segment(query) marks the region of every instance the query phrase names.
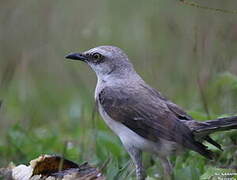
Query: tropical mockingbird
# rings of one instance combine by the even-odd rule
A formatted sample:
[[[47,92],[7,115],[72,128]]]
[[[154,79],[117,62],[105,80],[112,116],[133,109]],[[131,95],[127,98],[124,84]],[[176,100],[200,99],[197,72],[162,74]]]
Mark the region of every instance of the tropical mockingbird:
[[[172,171],[172,167],[168,159],[169,155],[185,148],[195,151],[199,153],[207,158],[212,159],[212,152],[201,142],[206,141],[221,149],[219,144],[209,137],[209,134],[217,131],[237,128],[237,116],[235,116],[202,122],[196,121],[181,108],[161,95],[161,93],[145,83],[143,79],[137,74],[126,54],[119,48],[112,46],[100,46],[81,53],[71,53],[65,57],[69,59],[85,61],[95,72],[98,79],[95,94],[95,98],[99,112],[106,123],[118,136],[131,157],[136,167],[137,180],[144,180],[146,175],[142,163],[142,151],[150,152],[158,156],[164,169],[164,175],[169,176]]]

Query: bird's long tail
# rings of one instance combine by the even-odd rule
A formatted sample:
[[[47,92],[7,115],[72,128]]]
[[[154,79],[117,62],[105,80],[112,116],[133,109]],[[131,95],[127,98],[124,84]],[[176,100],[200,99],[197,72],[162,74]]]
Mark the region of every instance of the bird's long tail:
[[[237,116],[230,116],[232,117],[219,118],[215,120],[209,120],[204,122],[192,121],[186,121],[186,125],[191,129],[196,139],[202,141],[206,141],[215,146],[221,150],[222,150],[221,145],[219,144],[210,137],[209,135],[215,132],[222,131],[230,130],[233,129],[237,129]]]
[[[215,120],[211,120],[203,122],[199,122],[193,129],[193,133],[197,136],[206,136],[213,133],[218,131],[222,131],[234,129],[237,129],[237,116],[230,116],[232,117],[219,118]]]

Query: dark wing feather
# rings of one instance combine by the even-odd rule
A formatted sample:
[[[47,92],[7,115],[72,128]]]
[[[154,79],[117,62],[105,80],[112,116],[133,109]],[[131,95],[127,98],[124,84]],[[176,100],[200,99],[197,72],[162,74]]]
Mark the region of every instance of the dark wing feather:
[[[98,99],[100,103],[108,115],[113,119],[120,122],[141,136],[154,142],[158,142],[160,138],[170,141],[175,142],[188,148],[198,152],[206,157],[211,158],[211,152],[207,150],[205,146],[195,140],[193,135],[191,131],[185,124],[180,121],[177,117],[169,108],[163,99],[156,95],[156,93],[152,93],[142,86],[139,90],[129,89],[113,88],[107,87],[102,90],[99,94]]]
[[[159,99],[164,101],[171,112],[172,111],[179,119],[184,120],[192,120],[193,118],[187,114],[184,110],[169,100],[163,96],[162,95],[161,93],[153,88],[150,87],[146,85],[142,85],[143,87],[144,88],[152,94],[158,97]]]
[[[151,94],[153,94],[158,97],[165,102],[170,111],[172,111],[177,118],[181,120],[187,121],[189,122],[185,122],[186,125],[193,124],[198,124],[200,123],[196,121],[189,115],[180,107],[174,103],[167,99],[163,96],[162,96],[160,92],[156,91],[155,89],[148,86],[143,85],[144,88],[148,90]],[[222,150],[221,145],[219,144],[215,141],[209,136],[206,136],[202,139],[205,140],[209,143],[215,146],[219,149]]]
[[[190,116],[178,106],[170,101],[166,101],[166,103],[168,107],[179,119],[184,120],[193,120],[191,116]]]

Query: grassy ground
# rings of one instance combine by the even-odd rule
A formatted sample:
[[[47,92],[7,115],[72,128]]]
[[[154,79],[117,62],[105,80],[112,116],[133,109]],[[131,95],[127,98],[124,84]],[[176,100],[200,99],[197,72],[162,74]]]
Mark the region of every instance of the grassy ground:
[[[59,90],[58,87],[47,84],[47,88],[42,85],[40,90],[36,87],[30,87],[31,93],[24,97],[16,86],[17,82],[14,82],[6,93],[1,111],[1,120],[8,121],[14,119],[15,121],[8,125],[7,129],[1,132],[2,136],[0,143],[0,155],[1,159],[0,164],[2,167],[12,161],[17,164],[20,163],[26,163],[42,154],[63,154],[67,158],[79,162],[88,161],[94,165],[101,166],[108,161],[107,167],[104,171],[109,179],[131,179],[134,175],[134,168],[127,154],[122,147],[118,139],[106,126],[97,114],[93,117],[93,100],[85,95],[81,96],[76,89],[66,88],[63,92]],[[174,171],[177,180],[186,179],[198,180],[203,174],[216,172],[215,168],[236,168],[237,160],[236,152],[237,144],[237,131],[214,133],[213,138],[223,145],[224,153],[211,146],[209,148],[216,152],[217,158],[212,161],[207,160],[194,152],[186,152],[181,156],[172,156],[172,162],[175,166]],[[214,83],[209,86],[208,92],[214,94],[223,91],[221,87],[225,86],[224,91],[236,96],[237,94],[237,77],[228,73],[219,76]],[[148,175],[151,177],[157,177],[162,170],[160,166],[159,161],[154,157],[144,154],[145,164],[148,169]],[[208,120],[206,113],[197,111],[189,111],[194,118],[201,120]],[[212,114],[210,118],[215,118],[221,115]],[[36,83],[39,85],[44,81]],[[85,93],[86,89],[81,91]]]

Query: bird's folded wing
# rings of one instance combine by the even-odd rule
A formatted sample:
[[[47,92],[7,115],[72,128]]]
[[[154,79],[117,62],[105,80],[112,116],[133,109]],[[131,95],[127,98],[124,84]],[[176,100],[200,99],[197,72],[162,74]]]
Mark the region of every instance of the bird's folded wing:
[[[163,96],[162,95],[160,92],[155,89],[150,87],[151,86],[146,85],[142,85],[142,87],[148,91],[151,95],[155,96],[161,100],[166,104],[170,111],[172,111],[177,117],[178,118],[184,120],[190,120],[194,119],[190,116],[180,107]]]
[[[195,140],[191,131],[184,123],[178,119],[175,113],[171,111],[167,105],[165,100],[162,99],[154,93],[151,93],[145,88],[139,90],[125,90],[121,88],[118,89],[114,88],[106,87],[98,94],[98,99],[101,105],[107,114],[113,119],[120,122],[139,135],[154,142],[158,142],[160,138],[177,143],[198,152],[207,157],[209,157],[209,151],[207,151],[205,146]]]

